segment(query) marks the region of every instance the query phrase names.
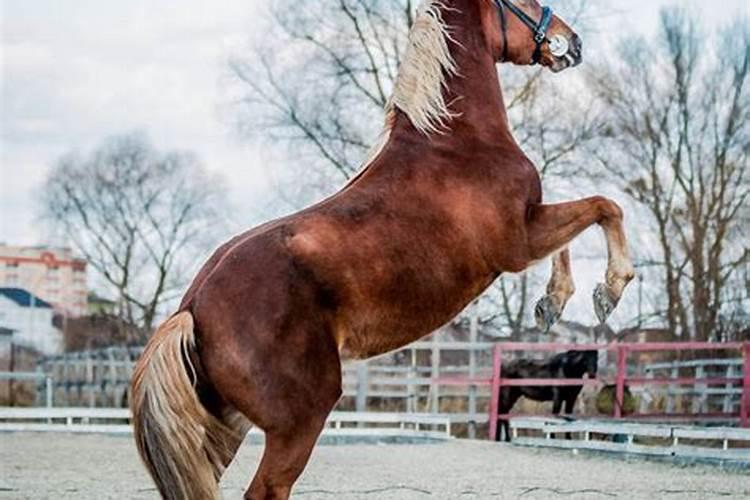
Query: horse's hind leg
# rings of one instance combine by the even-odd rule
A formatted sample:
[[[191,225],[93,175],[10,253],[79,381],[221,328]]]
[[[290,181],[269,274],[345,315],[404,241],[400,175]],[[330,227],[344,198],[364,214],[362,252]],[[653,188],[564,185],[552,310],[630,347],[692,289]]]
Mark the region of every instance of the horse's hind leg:
[[[622,223],[623,213],[619,206],[609,199],[598,196],[577,201],[546,205],[537,205],[532,207],[527,225],[529,256],[531,260],[539,260],[564,247],[584,230],[593,224],[600,224],[605,234],[608,250],[608,264],[604,283],[597,286],[594,293],[595,311],[599,320],[604,322],[620,300],[625,287],[634,278],[634,269],[630,259]]]
[[[564,405],[564,413],[568,416],[572,415],[575,405],[576,400],[580,391],[575,391],[571,394],[566,395]],[[568,440],[572,439],[572,436],[570,432],[566,432],[565,437]]]
[[[221,398],[212,386],[204,383],[205,381],[198,384],[197,389],[201,403],[207,411],[221,422],[228,432],[221,434],[222,441],[218,446],[214,447],[220,454],[217,458],[224,467],[216,467],[219,475],[228,467],[252,425],[250,421],[240,412]],[[202,368],[202,361],[198,366]]]
[[[287,500],[294,484],[306,465],[327,417],[341,395],[341,366],[336,342],[323,326],[310,322],[299,325],[292,325],[283,330],[265,330],[249,335],[238,329],[222,329],[223,338],[204,340],[201,356],[207,377],[228,407],[242,413],[244,420],[235,413],[219,413],[225,423],[236,422],[246,428],[248,421],[265,432],[266,442],[262,459],[254,477],[245,494],[245,498],[255,500]]]
[[[566,304],[575,291],[575,287],[573,281],[570,266],[570,260],[569,249],[566,247],[552,257],[552,273],[546,289],[547,294],[537,302],[534,312],[537,325],[545,333],[549,331],[550,327],[556,323],[561,316]]]
[[[266,444],[262,460],[254,478],[245,494],[246,499],[258,500],[275,499],[284,500],[289,498],[293,484],[302,472],[306,465],[319,435],[324,426],[327,415],[321,414],[298,420],[294,426],[268,430],[266,434]]]
[[[234,435],[232,441],[226,445],[227,453],[222,460],[224,468],[228,467],[236,454],[240,446],[244,440],[252,425],[242,413],[232,408],[227,407],[222,413],[219,418],[226,426],[234,431]]]
[[[277,351],[267,357],[263,367],[255,367],[259,372],[263,372],[268,384],[254,385],[253,389],[236,395],[235,404],[251,421],[265,432],[266,442],[262,459],[254,477],[245,494],[247,500],[285,500],[289,498],[293,485],[305,467],[330,411],[339,399],[341,392],[341,375],[337,351],[330,358],[322,354],[301,359],[288,354],[281,367],[283,353]]]
[[[245,415],[248,420],[265,432],[266,442],[262,459],[254,477],[245,494],[245,499],[260,500],[287,500],[295,482],[307,464],[317,439],[331,410],[341,396],[341,371],[338,351],[332,338],[325,334],[289,334],[296,342],[278,343],[269,346],[255,345],[248,364],[222,367],[234,377],[233,392],[228,397],[231,404]]]
[[[516,388],[512,387],[505,387],[501,390],[500,399],[500,403],[498,406],[498,410],[500,414],[509,414],[514,405],[521,395],[520,391]],[[509,417],[506,417],[500,420],[500,424],[496,438],[496,441],[500,441],[502,437],[501,434],[504,433],[504,442],[511,442],[510,421]]]

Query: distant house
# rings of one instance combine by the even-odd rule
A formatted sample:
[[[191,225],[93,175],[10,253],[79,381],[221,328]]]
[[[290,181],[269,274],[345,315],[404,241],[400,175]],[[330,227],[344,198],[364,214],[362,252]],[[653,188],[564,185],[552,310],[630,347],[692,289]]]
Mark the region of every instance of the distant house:
[[[14,330],[13,343],[36,349],[45,354],[53,354],[61,352],[63,347],[62,332],[53,326],[54,309],[51,304],[21,288],[4,287],[0,289],[0,323],[6,328]]]
[[[87,299],[88,313],[89,316],[106,315],[110,315],[114,312],[116,304],[115,302],[106,298],[100,296],[94,292],[90,292]]]

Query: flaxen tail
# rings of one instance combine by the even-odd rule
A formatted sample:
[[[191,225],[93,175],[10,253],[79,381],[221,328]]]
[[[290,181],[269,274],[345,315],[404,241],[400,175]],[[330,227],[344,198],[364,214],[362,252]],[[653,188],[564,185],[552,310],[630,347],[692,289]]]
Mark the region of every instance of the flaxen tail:
[[[136,444],[141,457],[164,499],[177,500],[214,499],[219,497],[218,482],[226,464],[231,460],[237,436],[201,404],[195,389],[196,373],[191,356],[195,356],[195,339],[192,315],[188,312],[180,312],[161,325],[148,343],[135,368],[130,399]]]

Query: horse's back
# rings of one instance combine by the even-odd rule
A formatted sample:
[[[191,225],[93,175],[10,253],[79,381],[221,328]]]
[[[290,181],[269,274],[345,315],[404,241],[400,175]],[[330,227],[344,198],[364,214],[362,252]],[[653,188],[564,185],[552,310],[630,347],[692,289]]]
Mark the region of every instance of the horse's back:
[[[503,365],[502,369],[504,377],[511,378],[541,378],[540,374],[551,375],[547,362],[538,360],[522,359],[517,359]]]

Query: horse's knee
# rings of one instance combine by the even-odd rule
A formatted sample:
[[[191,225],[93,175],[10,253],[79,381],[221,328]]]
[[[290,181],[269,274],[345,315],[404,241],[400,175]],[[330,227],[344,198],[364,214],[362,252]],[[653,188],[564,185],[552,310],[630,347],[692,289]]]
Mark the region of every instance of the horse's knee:
[[[591,200],[595,205],[600,214],[599,221],[603,223],[621,222],[624,217],[624,212],[618,203],[607,197],[598,195],[591,198]]]

